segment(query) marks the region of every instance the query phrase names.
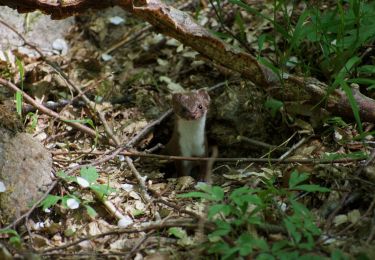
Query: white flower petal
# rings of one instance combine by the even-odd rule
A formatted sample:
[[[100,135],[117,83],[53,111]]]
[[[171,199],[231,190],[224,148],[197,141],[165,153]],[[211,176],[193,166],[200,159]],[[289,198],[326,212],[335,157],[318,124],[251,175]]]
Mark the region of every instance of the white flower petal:
[[[130,184],[122,184],[121,187],[124,191],[129,192],[134,190],[134,185]]]
[[[132,218],[128,217],[130,216],[125,216],[125,217],[119,220],[118,223],[118,227],[124,228],[132,224],[133,222]]]
[[[108,61],[112,60],[113,56],[109,55],[110,54],[103,53],[101,56],[102,60],[104,61]]]
[[[6,190],[5,184],[1,181],[0,182],[0,193],[3,192],[7,191]]]
[[[112,17],[109,18],[110,23],[115,24],[113,25],[118,25],[124,22],[125,21],[122,17],[116,16]]]
[[[81,177],[77,177],[77,182],[81,187],[86,188],[90,186],[89,182],[85,179]]]
[[[67,200],[67,204],[68,208],[73,209],[77,209],[79,206],[79,202],[73,198],[71,198]]]

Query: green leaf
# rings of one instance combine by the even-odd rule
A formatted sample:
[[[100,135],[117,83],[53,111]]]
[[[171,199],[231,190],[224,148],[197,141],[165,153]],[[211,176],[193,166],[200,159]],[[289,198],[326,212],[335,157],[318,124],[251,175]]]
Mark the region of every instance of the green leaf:
[[[375,65],[362,65],[364,66],[359,66],[357,69],[358,72],[370,74],[375,74]]]
[[[16,230],[10,229],[0,229],[0,234],[6,234],[15,236],[19,236],[18,232]]]
[[[345,256],[343,252],[338,249],[335,249],[331,254],[331,260],[349,260],[349,256],[348,258],[346,255]]]
[[[224,236],[230,233],[232,229],[231,225],[228,222],[220,220],[215,220],[216,228],[213,232],[209,234],[209,238],[210,236],[211,238],[217,236]]]
[[[358,126],[358,128],[361,135],[363,133],[363,129],[359,113],[359,108],[357,103],[354,97],[351,89],[346,82],[341,82],[341,86],[343,89],[349,101],[350,106],[351,106],[354,117]]]
[[[103,184],[93,184],[91,185],[90,186],[91,191],[92,190],[98,195],[99,199],[100,199],[104,197],[109,195],[110,193],[116,191],[108,186],[109,185]]]
[[[345,82],[344,80],[347,75],[351,70],[354,66],[356,64],[362,60],[359,57],[355,56],[353,56],[347,61],[344,67],[340,70],[336,76],[336,78],[332,85],[332,87],[330,87],[330,89],[329,93],[335,88]]]
[[[251,235],[245,233],[241,235],[240,236],[237,240],[236,243],[239,248],[239,252],[241,256],[246,256],[253,252],[253,239]]]
[[[98,214],[95,210],[95,209],[90,206],[85,204],[84,207],[86,208],[87,212],[90,217],[95,218]]]
[[[221,187],[215,186],[211,188],[213,189],[212,190],[211,192],[212,196],[212,200],[216,201],[220,201],[223,200],[224,196],[224,191]]]
[[[210,192],[212,188],[212,186],[207,184],[208,183],[202,182],[198,182],[195,187],[198,190],[205,191],[203,192],[209,193],[210,193]]]
[[[50,193],[40,204],[40,206],[42,206],[43,211],[57,204],[62,198],[61,196],[50,195]]]
[[[299,174],[296,170],[294,171],[293,171],[289,179],[289,187],[290,189],[294,189],[295,186],[300,183],[308,179],[309,177],[307,173],[303,173]]]
[[[87,180],[90,184],[95,183],[99,176],[95,167],[83,167],[82,169],[81,167],[80,173],[81,177]]]
[[[216,215],[220,213],[224,215],[224,216],[228,216],[231,212],[231,206],[224,204],[216,204],[212,206],[211,206],[208,211],[208,218],[211,219]]]
[[[301,41],[304,37],[306,32],[308,32],[305,29],[305,22],[307,18],[308,18],[310,14],[310,10],[308,9],[306,9],[299,17],[297,24],[295,25],[292,37],[290,40],[290,48],[294,49],[299,47]]]
[[[351,78],[353,79],[348,79],[347,82],[350,83],[354,83],[366,85],[375,85],[375,81],[374,79],[364,78]]]
[[[171,236],[175,236],[177,238],[181,239],[187,237],[187,235],[186,231],[179,227],[173,227],[168,229],[168,234]]]
[[[272,252],[276,252],[279,251],[284,248],[288,246],[288,241],[284,240],[279,240],[281,241],[275,241],[277,242],[273,243],[271,250]]]
[[[70,176],[65,173],[66,172],[59,170],[61,171],[59,171],[55,174],[60,178],[66,181],[66,182],[70,182],[75,180],[77,178],[74,176]]]
[[[275,117],[276,113],[283,107],[283,102],[276,99],[270,98],[268,98],[265,103],[265,107],[271,110],[271,113],[272,117]]]
[[[329,192],[330,190],[330,189],[313,184],[304,184],[306,185],[302,185],[294,186],[293,190],[300,190],[310,192]]]
[[[206,191],[204,192],[192,192],[178,195],[177,197],[182,198],[199,198],[206,199],[210,201],[219,201],[223,200],[224,196],[224,191],[221,187],[217,186],[212,187],[209,185],[201,183],[196,184],[196,188]]]
[[[18,68],[20,79],[21,89],[23,92],[24,84],[24,67],[22,61],[17,58],[16,57],[16,63]],[[21,116],[22,114],[22,108],[23,96],[22,92],[18,91],[16,93],[16,108],[17,114]]]
[[[14,236],[10,238],[9,241],[12,245],[16,247],[20,247],[21,245],[21,238],[18,236]]]
[[[135,217],[139,217],[145,215],[145,212],[143,210],[135,209],[132,211],[132,215]]]
[[[17,91],[16,94],[16,110],[17,114],[21,116],[22,114],[22,109],[23,95],[21,91]]]

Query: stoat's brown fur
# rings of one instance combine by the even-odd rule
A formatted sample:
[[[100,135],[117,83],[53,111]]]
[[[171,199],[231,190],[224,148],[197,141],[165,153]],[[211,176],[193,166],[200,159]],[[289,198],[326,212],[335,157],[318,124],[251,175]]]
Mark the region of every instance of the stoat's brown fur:
[[[172,99],[173,110],[175,115],[175,121],[174,130],[171,138],[166,147],[166,154],[173,155],[189,157],[193,156],[200,157],[207,157],[208,153],[205,131],[206,117],[210,102],[210,98],[206,90],[199,90],[185,93],[177,93],[173,94]],[[199,166],[199,178],[204,179],[207,169],[207,162],[175,161],[177,176],[182,176],[191,175],[192,170],[195,166]]]

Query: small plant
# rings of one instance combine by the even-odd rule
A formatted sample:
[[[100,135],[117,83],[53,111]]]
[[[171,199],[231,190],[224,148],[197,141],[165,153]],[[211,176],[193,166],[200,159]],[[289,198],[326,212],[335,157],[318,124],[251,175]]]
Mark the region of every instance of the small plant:
[[[0,236],[3,235],[7,235],[9,238],[9,243],[13,246],[17,248],[20,248],[21,246],[21,238],[17,231],[12,229],[4,229],[0,230]]]
[[[68,183],[73,182],[79,184],[83,188],[87,188],[95,194],[98,199],[102,200],[108,195],[115,190],[109,187],[108,184],[98,184],[97,180],[99,176],[95,168],[93,167],[89,167],[85,168],[81,168],[79,177],[69,176],[60,170],[56,175]],[[68,194],[63,196],[49,195],[41,202],[42,209],[45,211],[51,207],[61,202],[61,205],[67,208],[74,209],[78,208],[80,204],[81,204],[86,208],[87,212],[91,217],[95,217],[97,214],[95,210],[89,205],[92,201],[84,201],[81,203],[80,194],[78,191],[76,194]]]
[[[316,239],[321,233],[320,229],[315,224],[313,214],[303,205],[298,200],[297,195],[301,192],[328,192],[328,189],[312,184],[303,184],[308,178],[308,174],[295,171],[290,176],[288,188],[275,188],[272,180],[265,180],[266,189],[253,189],[245,186],[236,189],[226,196],[222,187],[212,186],[203,183],[197,184],[198,191],[180,195],[183,198],[199,198],[211,202],[207,212],[207,218],[215,224],[215,229],[208,236],[208,241],[206,245],[208,253],[224,259],[230,259],[248,256],[258,259],[296,259],[302,257],[319,257],[312,254]],[[264,230],[271,226],[276,227],[286,235],[277,241],[270,241],[258,234],[257,230]],[[266,219],[273,219],[270,225]],[[280,197],[280,201],[275,200]]]

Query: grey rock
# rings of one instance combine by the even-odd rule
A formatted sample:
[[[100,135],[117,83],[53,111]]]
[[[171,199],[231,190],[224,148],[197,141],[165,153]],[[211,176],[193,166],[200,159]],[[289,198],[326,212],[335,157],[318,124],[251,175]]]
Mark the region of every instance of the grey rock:
[[[12,221],[27,211],[44,193],[52,183],[51,175],[52,165],[52,161],[51,154],[37,141],[30,135],[25,133],[19,133],[15,134],[8,130],[0,127],[0,180],[4,185],[6,190],[0,194],[0,224],[5,224]]]

